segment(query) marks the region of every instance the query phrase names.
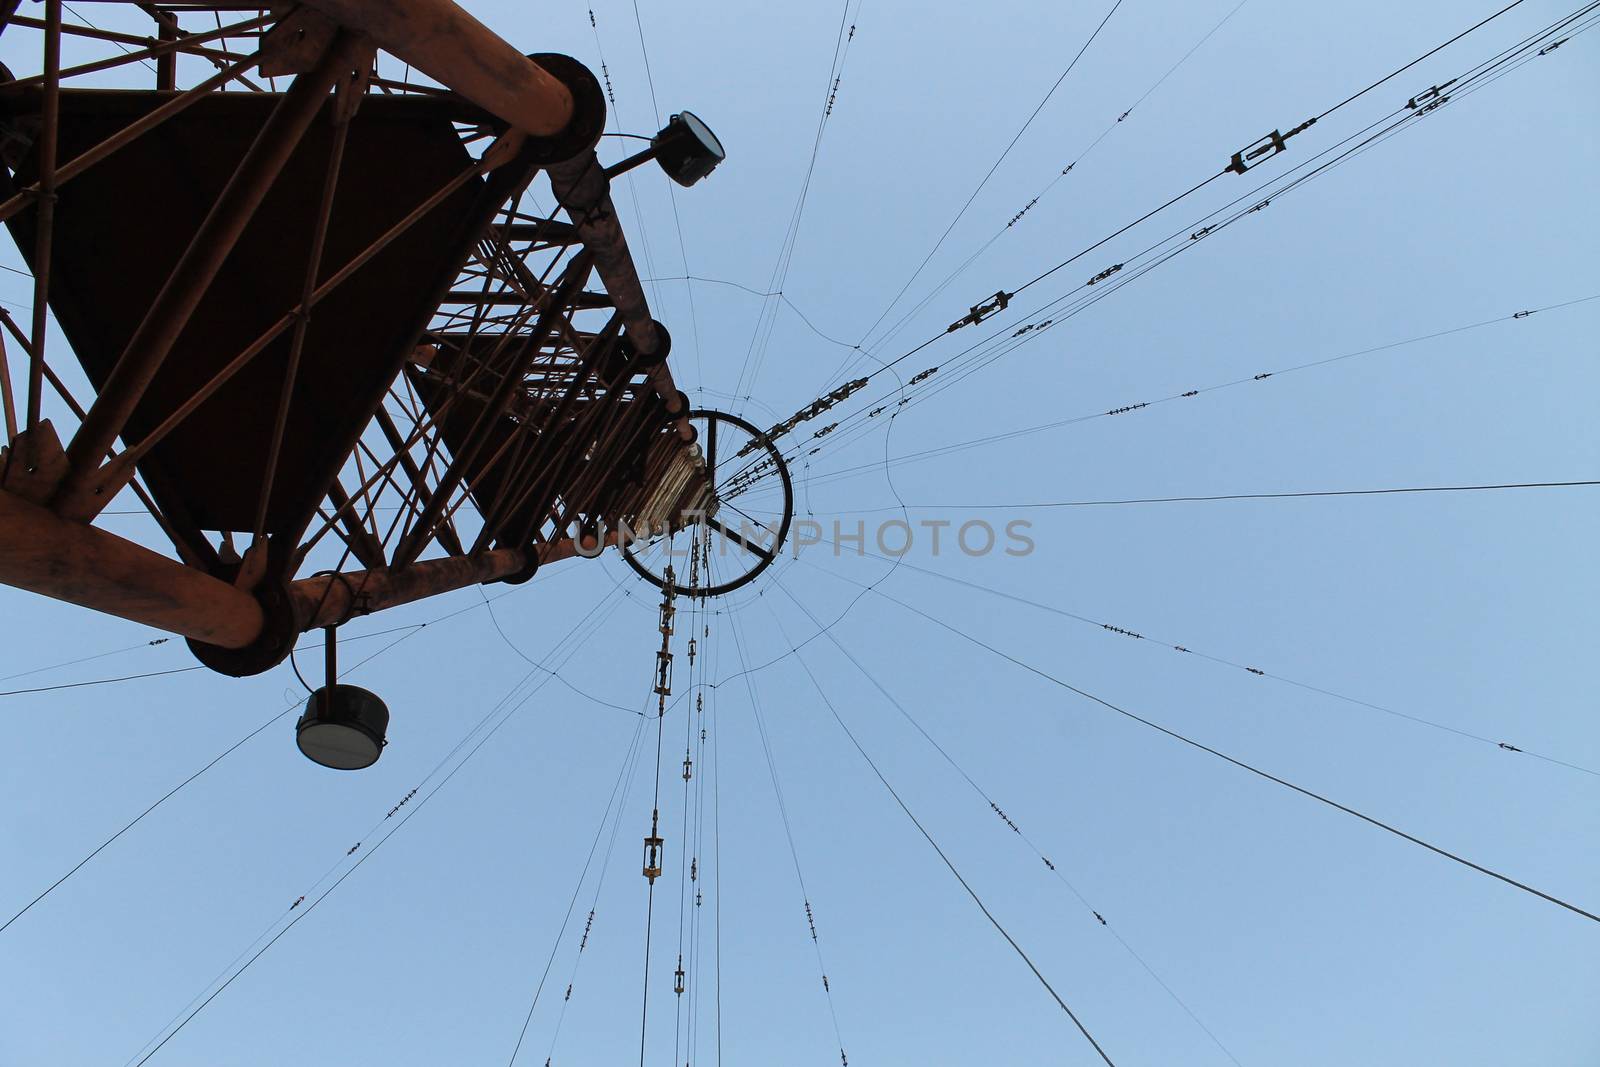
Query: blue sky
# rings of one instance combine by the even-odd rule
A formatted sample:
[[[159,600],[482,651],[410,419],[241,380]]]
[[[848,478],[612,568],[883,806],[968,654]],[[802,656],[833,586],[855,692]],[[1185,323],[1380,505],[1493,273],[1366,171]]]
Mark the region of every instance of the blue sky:
[[[1119,935],[1243,1065],[1592,1064],[1600,1060],[1595,925],[1111,714],[860,588],[889,568],[818,545],[713,609],[703,666],[717,765],[720,910],[721,1058],[778,1065],[837,1063],[837,1043],[801,901],[809,899],[850,1064],[1098,1061],[863,763],[792,654],[741,679],[815,632],[805,604],[847,648],[1047,855],[1110,926],[1102,926],[826,636],[800,652],[841,717],[953,862],[1117,1064],[1226,1064],[1227,1057],[1115,938]],[[588,870],[572,925],[556,938],[639,717],[658,639],[653,592],[610,558],[552,568],[528,586],[470,589],[352,624],[346,637],[437,619],[353,676],[390,702],[390,747],[370,771],[334,775],[299,756],[288,713],[195,779],[0,935],[0,1064],[123,1064],[289,908],[366,860],[163,1048],[152,1064],[505,1063],[554,943],[554,963],[516,1062],[545,1061],[601,861]],[[1142,642],[903,567],[881,590],[1089,692],[1592,911],[1600,904],[1600,778],[1527,753],[1597,769],[1595,490],[1580,489],[1025,510],[1038,549],[1026,558],[913,552],[907,562],[1150,636]],[[1597,38],[1586,34],[1305,185],[894,420],[889,456],[1109,409],[1596,294]],[[1585,479],[1596,469],[1597,300],[920,462],[824,481],[827,472],[885,459],[881,430],[798,467],[802,504],[822,523],[880,520],[898,499],[960,522],[976,504]],[[745,410],[767,423],[809,401],[887,304],[1100,18],[1107,6],[864,2],[826,129],[783,292],[830,342],[781,305]],[[642,170],[620,205],[645,272],[738,283],[653,283],[680,380],[707,404],[730,403],[756,329],[766,290],[811,150],[840,18],[838,5],[640,6],[660,112],[693,109],[718,132],[730,158],[708,181],[677,194],[682,250],[664,177]],[[1267,130],[1291,127],[1495,10],[1487,3],[1294,5],[1252,0],[878,355],[894,355],[1210,174]],[[136,814],[304,693],[283,668],[242,682],[203,672],[4,698],[0,912],[8,917]],[[1007,221],[1235,5],[1128,0],[1006,159],[910,293],[907,310]],[[637,1055],[645,906],[638,845],[648,828],[652,751],[635,770],[553,1062],[599,1064]],[[1275,174],[1570,10],[1534,0],[1290,142]],[[3,590],[0,676],[151,640],[155,632]],[[664,721],[663,815],[669,867],[657,887],[648,1060],[672,1055],[686,702]],[[593,8],[618,105],[608,129],[648,134],[656,126],[631,3]],[[599,68],[585,6],[472,3],[469,8],[525,51],[566,51]],[[1041,304],[1241,193],[1254,176],[1228,180],[1037,288]],[[176,641],[1,684],[8,689],[190,666]],[[717,1062],[713,937],[705,930],[691,981],[699,996],[697,1063]],[[443,785],[428,773],[510,693],[520,709]],[[1289,684],[1284,678],[1525,749],[1521,754]],[[915,372],[972,343],[968,329],[902,365]],[[773,790],[770,750],[806,888],[803,898]],[[0,58],[21,73],[38,63],[7,33]],[[1172,643],[1268,671],[1269,678],[1173,651]],[[348,644],[345,662],[385,648],[398,634]],[[146,519],[107,517],[134,538],[156,543]],[[0,299],[26,305],[29,283],[7,274]],[[384,813],[420,784],[393,839]]]

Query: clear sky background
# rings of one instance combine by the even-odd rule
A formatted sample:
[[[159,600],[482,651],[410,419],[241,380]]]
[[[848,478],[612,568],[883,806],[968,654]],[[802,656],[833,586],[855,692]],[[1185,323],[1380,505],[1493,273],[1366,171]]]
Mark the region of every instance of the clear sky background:
[[[699,848],[708,880],[694,989],[697,1064],[837,1064],[838,1043],[801,903],[809,899],[850,1064],[1097,1063],[1094,1052],[989,923],[852,747],[790,649],[842,614],[830,632],[1002,808],[1110,925],[1102,925],[829,640],[819,636],[800,653],[840,716],[963,875],[1118,1065],[1230,1063],[1170,992],[1244,1065],[1590,1065],[1600,1062],[1600,927],[1106,711],[851,583],[877,581],[888,565],[815,546],[706,618],[707,697],[721,849]],[[800,468],[802,507],[824,523],[892,518],[897,497],[945,518],[1032,519],[1036,552],[1024,558],[913,551],[907,563],[1149,636],[1139,641],[902,566],[880,590],[1104,699],[1592,911],[1600,906],[1600,776],[1600,756],[1595,686],[1597,498],[1593,488],[965,512],[978,504],[1586,479],[1596,472],[1597,300],[891,469],[880,430]],[[561,925],[640,719],[657,641],[654,592],[613,558],[555,566],[528,586],[475,588],[350,624],[346,637],[439,619],[391,649],[396,633],[347,644],[344,659],[392,708],[389,748],[370,771],[330,773],[297,754],[289,711],[183,788],[0,935],[0,1064],[123,1065],[253,944],[353,870],[150,1060],[164,1065],[505,1064],[555,949],[517,1064],[544,1063],[572,981],[554,1064],[631,1063],[639,1043],[651,752],[634,769],[613,848],[609,821],[564,934]],[[723,137],[729,161],[701,186],[677,193],[682,249],[664,177],[645,169],[618,200],[683,381],[705,404],[734,403],[766,423],[809,401],[871,325],[1104,14],[1108,4],[864,2],[828,122],[767,350],[746,402],[733,400],[766,289],[809,160],[840,19],[839,4],[639,5],[660,113],[693,109]],[[1161,397],[1597,294],[1600,37],[1584,35],[1299,189],[895,420],[892,456]],[[1238,147],[1317,113],[1493,11],[1491,3],[1248,3],[878,355],[894,355],[1217,170]],[[287,667],[242,682],[204,672],[0,697],[0,922],[216,755],[305,696]],[[994,234],[1236,4],[1127,0],[992,178],[900,307],[910,307]],[[193,665],[180,641],[27,594],[0,589],[0,677],[131,645],[117,656],[0,682],[5,691]],[[1569,11],[1567,4],[1534,0],[1310,130],[1260,173],[1274,175]],[[668,713],[662,783],[668,870],[657,887],[648,1062],[671,1062],[686,701]],[[602,0],[593,12],[618,105],[608,129],[650,134],[656,126],[632,4]],[[469,4],[518,47],[600,61],[584,4]],[[1256,176],[1228,179],[1030,291],[1040,304],[1242,193]],[[440,761],[510,693],[518,709],[466,763]],[[968,329],[901,365],[919,371],[978,339]],[[575,981],[578,938],[604,856],[611,856]],[[773,789],[770,750],[807,892],[803,899]],[[0,59],[22,74],[39,62],[7,33]],[[1440,724],[1442,730],[1293,685],[1284,678]],[[30,283],[7,273],[0,299],[26,306]],[[1172,650],[1175,644],[1269,672],[1267,677]],[[400,829],[383,815],[419,784]],[[151,522],[107,517],[152,544]]]

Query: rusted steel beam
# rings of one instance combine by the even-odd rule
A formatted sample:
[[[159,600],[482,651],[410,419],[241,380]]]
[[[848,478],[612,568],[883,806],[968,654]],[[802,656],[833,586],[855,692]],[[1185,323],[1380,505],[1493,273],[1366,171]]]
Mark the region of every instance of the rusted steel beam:
[[[262,608],[252,594],[110,533],[62,519],[46,509],[0,489],[0,582],[226,648],[242,648],[256,639],[265,624]]]
[[[610,181],[592,150],[547,168],[555,197],[571,218],[586,249],[592,253],[596,268],[614,305],[624,320],[627,338],[635,351],[649,361],[663,346],[662,333],[653,318],[609,192]],[[681,440],[692,441],[695,433],[688,419],[688,410],[664,357],[647,371],[650,384],[665,405]]]
[[[341,624],[350,618],[471,586],[498,581],[528,571],[529,557],[526,549],[503,548],[472,555],[426,560],[399,568],[316,576],[291,583],[288,595],[297,631],[301,631]],[[537,548],[540,566],[578,555],[571,538],[542,544]],[[606,543],[615,544],[614,534]]]
[[[384,49],[515,127],[535,136],[552,136],[566,130],[574,115],[574,97],[564,84],[449,0],[307,0],[308,6],[369,37]]]
[[[253,594],[113,534],[66,520],[41,507],[0,489],[0,582],[226,649],[246,648],[258,640],[267,627],[264,609]],[[290,583],[289,596],[296,632],[339,623],[354,615],[369,613],[473,585],[497,581],[529,570],[529,555],[522,549],[500,549],[479,554],[424,561],[398,570],[377,569],[334,577],[325,575]],[[541,566],[578,554],[570,538],[537,546]]]
[[[347,32],[338,34],[314,72],[297,77],[252,145],[176,266],[127,346],[67,449],[72,469],[58,495],[58,508],[79,518],[93,517],[110,495],[96,492],[94,482],[100,465],[240,235],[327,98],[335,82],[348,75],[359,46],[358,37]]]
[[[53,229],[57,179],[57,146],[59,126],[60,64],[62,0],[46,0],[47,24],[45,35],[45,82],[40,134],[37,151],[39,192],[36,224],[32,329],[33,349],[30,360],[27,391],[25,427],[31,431],[39,421],[41,413],[48,305],[52,269]]]
[[[161,53],[157,59],[156,68],[156,88],[160,91],[175,91],[177,84],[176,76],[177,64],[177,57],[174,50],[168,50]],[[179,39],[176,24],[166,21],[160,21],[158,29],[159,40],[164,44],[170,44],[174,49]]]

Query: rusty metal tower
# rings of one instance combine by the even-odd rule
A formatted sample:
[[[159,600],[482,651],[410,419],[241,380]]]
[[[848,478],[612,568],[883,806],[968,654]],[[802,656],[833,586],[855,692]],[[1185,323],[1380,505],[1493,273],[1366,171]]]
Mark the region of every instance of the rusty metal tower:
[[[181,634],[205,665],[241,677],[279,664],[299,633],[476,583],[526,581],[540,565],[617,543],[619,529],[658,534],[715,509],[715,476],[669,362],[670,334],[652,315],[608,191],[614,175],[652,155],[683,185],[705,175],[722,151],[694,116],[677,116],[645,152],[606,169],[594,153],[605,120],[604,94],[587,68],[564,55],[524,55],[448,0],[309,0],[305,4],[133,3],[151,20],[145,36],[64,21],[61,0],[44,0],[35,19],[0,1],[0,33],[37,36],[39,70],[0,74],[0,213],[34,275],[31,321],[0,313],[6,444],[0,462],[0,582]],[[111,502],[132,495],[160,526],[171,552],[136,543],[96,524]],[[114,46],[107,58],[63,67],[63,41]],[[380,51],[428,77],[380,77]],[[75,359],[93,395],[73,395],[62,366]],[[340,563],[308,575],[315,559],[334,555]]]

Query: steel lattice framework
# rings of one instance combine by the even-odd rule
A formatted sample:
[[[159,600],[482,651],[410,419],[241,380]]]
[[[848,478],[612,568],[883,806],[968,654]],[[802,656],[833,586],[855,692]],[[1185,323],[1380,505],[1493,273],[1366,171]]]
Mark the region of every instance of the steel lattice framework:
[[[31,320],[0,313],[7,446],[0,472],[0,581],[186,635],[201,661],[230,674],[258,673],[283,659],[299,632],[473,583],[526,580],[540,564],[604,546],[608,530],[669,528],[707,495],[704,463],[667,360],[670,336],[652,317],[594,150],[605,116],[601,91],[586,68],[562,55],[523,56],[446,0],[322,0],[270,8],[224,2],[118,4],[150,18],[146,36],[64,21],[61,0],[44,0],[41,19],[21,16],[13,0],[0,4],[0,32],[38,38],[38,72],[0,72],[0,213],[34,274]],[[169,539],[175,559],[97,527],[97,518],[124,493],[134,495]],[[406,78],[379,77],[381,52],[407,64]],[[63,67],[63,46],[104,56]],[[94,394],[74,397],[67,382],[82,377]],[[307,577],[316,559],[331,556],[338,564]]]

